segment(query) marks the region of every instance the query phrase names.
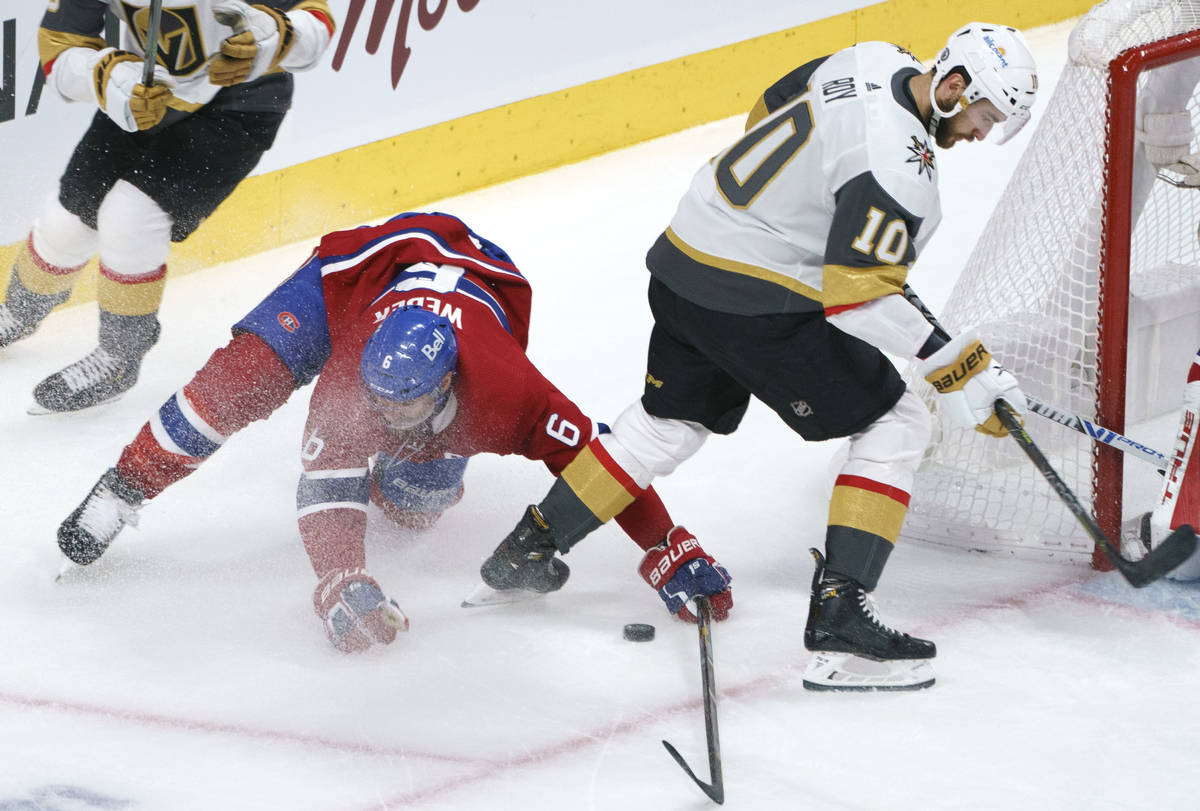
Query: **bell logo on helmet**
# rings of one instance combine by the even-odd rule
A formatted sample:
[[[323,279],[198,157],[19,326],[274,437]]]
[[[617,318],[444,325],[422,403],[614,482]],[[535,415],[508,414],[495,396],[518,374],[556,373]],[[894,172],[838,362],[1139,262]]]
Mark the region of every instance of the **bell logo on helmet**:
[[[446,340],[445,336],[439,329],[434,329],[432,342],[422,347],[421,352],[431,362],[435,361]]]

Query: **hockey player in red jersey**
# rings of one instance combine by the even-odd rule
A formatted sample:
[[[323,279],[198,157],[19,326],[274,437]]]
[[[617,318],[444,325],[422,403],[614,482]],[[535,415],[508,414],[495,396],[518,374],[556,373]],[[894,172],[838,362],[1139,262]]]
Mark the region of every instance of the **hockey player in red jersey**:
[[[299,387],[316,379],[302,448],[303,472],[297,490],[298,523],[303,543],[319,581],[313,602],[334,645],[347,652],[391,641],[408,620],[365,569],[366,504],[375,502],[393,522],[415,528],[429,527],[462,496],[464,471],[470,457],[478,453],[517,454],[542,461],[556,475],[603,430],[547,380],[526,357],[532,289],[504,251],[447,214],[404,214],[385,223],[326,235],[308,261],[235,326],[233,341],[215,353],[195,377],[163,405],[58,530],[59,548],[77,565],[96,561],[145,502],[187,475],[250,421],[267,417]],[[614,517],[646,554],[641,568],[672,574],[686,563],[688,588],[712,594],[716,616],[724,619],[732,604],[728,575],[683,527],[675,527],[655,491],[643,488]],[[570,572],[552,543],[531,535],[529,544],[485,572],[486,585],[500,592],[543,593],[560,589]],[[529,507],[522,521],[538,526],[556,518]],[[687,608],[667,602],[673,613],[689,618]],[[658,546],[672,538],[673,555]]]
[[[1019,32],[1006,26],[972,23],[953,33],[930,71],[903,49],[885,42],[865,42],[807,63],[769,87],[751,114],[745,135],[699,169],[668,227],[648,252],[649,302],[654,318],[642,397],[572,461],[538,506],[557,545],[567,547],[598,526],[657,476],[667,475],[697,451],[709,435],[734,432],[754,395],[807,441],[849,436],[848,455],[836,478],[826,524],[825,556],[812,549],[816,563],[804,642],[813,655],[803,683],[809,689],[914,689],[932,685],[935,644],[894,630],[881,621],[870,599],[902,527],[913,479],[930,434],[930,414],[884,354],[917,360],[919,373],[937,387],[943,410],[957,422],[996,435],[1004,433],[992,408],[1001,398],[1022,413],[1026,402],[1015,379],[995,362],[971,330],[944,342],[903,294],[907,270],[941,219],[935,148],[984,139],[994,127],[1006,140],[1028,121],[1037,86],[1033,58]],[[501,554],[538,529],[520,525],[498,548]]]
[[[16,261],[0,306],[0,349],[33,333],[52,308],[65,301],[90,257],[99,255],[97,297],[100,313],[97,349],[36,385],[34,413],[76,411],[118,398],[136,383],[144,356],[159,339],[160,325],[157,315],[164,291],[171,242],[182,242],[225,200],[271,146],[292,100],[292,72],[315,67],[331,40],[335,25],[326,0],[265,0],[253,5],[237,0],[164,1],[153,82],[143,84],[150,0],[51,0],[37,37],[46,84],[67,100],[96,104],[99,109],[72,155],[56,189],[43,206]],[[103,37],[108,13],[121,22],[121,48],[107,47]]]

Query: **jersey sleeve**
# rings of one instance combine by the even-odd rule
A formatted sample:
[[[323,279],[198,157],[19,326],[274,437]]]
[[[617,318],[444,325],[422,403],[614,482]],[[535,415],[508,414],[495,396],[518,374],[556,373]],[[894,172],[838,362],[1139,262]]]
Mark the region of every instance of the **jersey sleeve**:
[[[95,99],[92,73],[102,51],[108,50],[103,35],[108,4],[102,0],[62,0],[48,8],[43,17],[38,33],[39,60],[44,74],[52,88],[65,99],[71,101],[91,101]]]
[[[834,326],[883,350],[902,357],[913,357],[929,337],[932,327],[903,296],[908,271],[916,256],[915,243],[923,221],[886,190],[873,172],[864,172],[844,184],[835,194],[836,207],[825,250],[823,273],[823,292],[826,317]]]
[[[334,569],[365,566],[366,511],[370,496],[369,458],[378,443],[373,432],[376,421],[371,418],[350,374],[341,374],[334,368],[322,373],[312,397],[301,455],[304,470],[297,486],[297,519],[301,537],[315,572],[319,577]]]

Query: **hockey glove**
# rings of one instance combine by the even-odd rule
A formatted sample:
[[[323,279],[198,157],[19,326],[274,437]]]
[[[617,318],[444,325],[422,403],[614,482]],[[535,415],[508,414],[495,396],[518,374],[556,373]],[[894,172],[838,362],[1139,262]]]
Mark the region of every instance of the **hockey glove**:
[[[143,58],[129,51],[113,50],[102,53],[93,70],[93,90],[100,108],[123,130],[130,132],[149,129],[162,121],[172,94],[170,87],[171,78],[164,68],[156,65],[154,73],[155,84],[149,88],[142,84]]]
[[[345,653],[364,651],[374,644],[389,644],[395,639],[397,630],[408,631],[409,621],[394,600],[384,594],[375,580],[362,569],[333,570],[321,579],[314,593],[314,609],[322,621],[329,639],[337,649]]]
[[[1136,131],[1137,140],[1142,142],[1147,160],[1157,169],[1161,169],[1180,175],[1182,185],[1190,187],[1200,187],[1200,154],[1190,154],[1190,146],[1194,135],[1189,112],[1185,110],[1165,113],[1147,113],[1142,118],[1141,125]]]
[[[638,569],[644,580],[657,591],[671,613],[688,622],[696,622],[696,616],[687,606],[688,602],[699,596],[709,595],[714,620],[726,620],[734,603],[730,589],[731,577],[727,570],[706,553],[692,534],[679,525],[668,533],[666,540],[646,553]]]
[[[295,36],[293,25],[286,13],[260,5],[249,5],[239,0],[228,0],[213,7],[213,15],[219,23],[233,29],[235,33],[221,42],[220,53],[212,58],[208,68],[210,83],[220,86],[230,86],[259,78],[279,64],[293,44]]]
[[[1026,399],[1014,377],[997,363],[979,341],[976,331],[972,329],[960,334],[917,365],[917,370],[942,396],[940,403],[946,414],[957,424],[996,437],[1006,436],[1007,432],[994,412],[994,403],[1003,398],[1022,418],[1027,412]]]

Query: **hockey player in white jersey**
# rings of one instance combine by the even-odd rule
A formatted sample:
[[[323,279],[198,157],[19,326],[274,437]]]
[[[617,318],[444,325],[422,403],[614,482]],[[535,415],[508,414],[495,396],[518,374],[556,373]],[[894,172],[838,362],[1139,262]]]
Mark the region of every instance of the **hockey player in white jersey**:
[[[1015,379],[995,362],[971,331],[944,343],[902,293],[909,267],[941,221],[935,148],[983,139],[996,128],[1007,139],[1028,120],[1037,89],[1034,61],[1020,33],[1010,27],[973,23],[953,33],[931,71],[898,45],[869,41],[807,63],[769,87],[751,114],[745,135],[699,170],[668,227],[648,252],[650,306],[654,316],[643,395],[618,418],[611,434],[596,440],[570,464],[539,506],[540,514],[557,516],[547,530],[561,549],[575,542],[627,505],[635,494],[694,454],[710,434],[734,432],[753,394],[807,441],[849,436],[849,454],[836,479],[828,515],[824,556],[817,551],[805,645],[814,655],[803,683],[810,689],[914,689],[932,685],[935,645],[885,626],[870,599],[901,529],[916,468],[930,436],[930,414],[883,353],[917,360],[921,372],[941,393],[945,412],[963,423],[1000,436],[993,406],[1001,398],[1022,413],[1026,402]],[[705,593],[698,587],[674,600]]]
[[[150,22],[149,0],[50,0],[39,30],[39,55],[48,86],[66,100],[95,104],[99,109],[73,153],[54,193],[46,200],[15,263],[0,305],[0,349],[31,335],[53,308],[66,300],[91,256],[99,256],[97,295],[100,313],[97,348],[44,380],[34,389],[35,413],[75,411],[116,399],[136,383],[143,358],[159,338],[158,309],[164,293],[171,242],[182,242],[225,200],[271,145],[292,101],[293,72],[315,68],[331,40],[335,25],[327,0],[262,0],[254,4],[233,0],[167,0],[162,4],[153,79],[145,82],[144,66]],[[121,48],[108,47],[104,37],[108,13],[121,22]]]

